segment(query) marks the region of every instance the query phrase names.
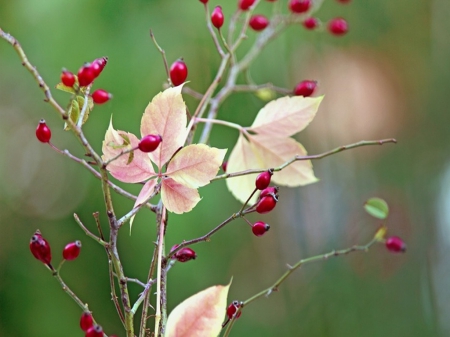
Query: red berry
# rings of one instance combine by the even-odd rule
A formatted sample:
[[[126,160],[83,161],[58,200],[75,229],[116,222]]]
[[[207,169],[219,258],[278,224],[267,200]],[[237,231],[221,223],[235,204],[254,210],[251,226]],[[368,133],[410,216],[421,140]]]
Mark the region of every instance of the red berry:
[[[335,18],[331,20],[330,20],[328,24],[328,29],[330,33],[337,36],[341,36],[347,33],[348,31],[348,25],[346,20],[342,18]]]
[[[269,24],[269,20],[263,15],[253,15],[250,19],[249,24],[252,29],[256,31],[261,31],[265,29]]]
[[[261,198],[258,202],[256,208],[256,212],[260,213],[258,214],[263,214],[268,213],[274,209],[278,201],[278,200],[277,196],[273,195],[272,193]]]
[[[172,64],[169,72],[171,81],[174,86],[177,86],[185,82],[186,79],[188,74],[188,70],[186,65],[184,61],[181,59],[179,59]]]
[[[241,305],[238,301],[235,300],[228,306],[227,311],[227,315],[228,319],[232,319],[235,314],[237,310]],[[243,311],[241,311],[237,314],[236,319],[240,317],[242,312]]]
[[[101,58],[95,59],[91,64],[91,70],[93,71],[95,78],[97,78],[103,70],[107,63],[108,59],[107,57],[103,57]]]
[[[278,192],[279,188],[276,186],[271,186],[273,187],[268,187],[262,190],[259,197],[259,200],[265,196],[268,195],[276,195],[274,196],[278,197]]]
[[[273,171],[271,170],[260,173],[256,178],[255,183],[257,189],[259,190],[263,190],[269,186],[270,185],[271,177],[273,173]]]
[[[208,0],[198,0],[201,2],[205,4],[208,3]]]
[[[80,319],[80,326],[82,330],[86,332],[89,328],[93,327],[93,318],[91,313],[86,311],[85,313],[84,311]]]
[[[252,231],[255,236],[261,236],[267,232],[270,228],[270,227],[271,226],[266,223],[259,221],[257,222],[255,222],[252,226]]]
[[[36,129],[36,136],[39,141],[43,143],[47,143],[50,141],[51,137],[51,132],[50,128],[46,125],[46,123],[44,119],[41,119]]]
[[[92,68],[90,63],[86,63],[79,69],[78,74],[78,81],[80,86],[87,86],[91,84],[94,80],[96,78],[95,74],[95,70]]]
[[[255,2],[255,0],[239,0],[238,6],[239,8],[240,9],[244,11],[248,10]]]
[[[175,253],[174,256],[175,259],[180,262],[186,262],[193,259],[196,259],[197,255],[196,255],[195,251],[188,247],[184,247]]]
[[[139,150],[146,153],[154,151],[158,147],[162,140],[162,137],[159,135],[147,135],[141,139],[138,145]]]
[[[305,19],[303,23],[303,25],[306,29],[311,30],[312,30],[318,27],[319,23],[318,19],[314,17],[310,17],[306,19]]]
[[[80,250],[82,246],[81,242],[77,240],[78,241],[72,242],[66,245],[63,251],[63,258],[66,260],[73,260],[77,258],[80,252]]]
[[[310,9],[312,2],[311,0],[290,0],[289,2],[289,6],[290,10],[294,13],[302,13],[306,12]]]
[[[314,92],[317,86],[317,82],[315,81],[309,80],[305,80],[301,82],[297,84],[297,85],[294,89],[294,93],[295,95],[307,97],[312,95]]]
[[[94,325],[87,330],[85,334],[85,337],[103,337],[103,330],[101,326],[96,324],[97,325]]]
[[[223,171],[226,172],[227,170],[228,161],[225,161],[221,164],[223,165],[221,166]]]
[[[47,265],[52,269],[51,262],[52,257],[50,245],[48,243],[42,236],[39,230],[37,230],[32,237],[29,244],[30,250],[35,258]]]
[[[385,243],[388,250],[395,253],[401,252],[405,252],[406,250],[406,245],[404,241],[400,238],[396,236],[391,237],[387,238]]]
[[[211,21],[214,26],[218,29],[220,29],[222,26],[224,22],[224,17],[221,6],[216,6],[213,11],[211,15]]]
[[[63,69],[61,75],[61,81],[65,86],[69,87],[73,87],[73,86],[75,83],[75,76],[72,72],[68,71],[65,69]]]
[[[94,103],[98,104],[102,104],[108,101],[113,97],[112,94],[102,89],[97,89],[91,95],[94,102]]]

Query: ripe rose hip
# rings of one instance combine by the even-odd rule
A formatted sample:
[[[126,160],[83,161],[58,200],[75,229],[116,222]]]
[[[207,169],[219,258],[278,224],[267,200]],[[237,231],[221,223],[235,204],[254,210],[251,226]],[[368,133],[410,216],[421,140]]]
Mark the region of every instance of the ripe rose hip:
[[[162,137],[159,135],[147,135],[141,139],[138,145],[139,150],[146,153],[154,151],[158,147],[162,140]]]
[[[90,85],[94,80],[96,78],[94,69],[92,68],[90,63],[86,63],[79,69],[78,74],[78,79],[79,85],[83,87],[86,86]]]
[[[291,11],[292,12],[297,14],[306,12],[310,9],[312,2],[311,0],[290,0],[289,3],[289,7]]]
[[[66,260],[73,260],[77,258],[80,252],[80,250],[82,246],[81,242],[77,240],[78,241],[72,242],[66,245],[63,251],[63,258]]]
[[[85,337],[103,337],[103,330],[101,326],[96,324],[97,325],[94,325],[87,330],[85,334]]]
[[[29,244],[30,250],[35,258],[47,265],[52,269],[51,262],[52,257],[50,245],[48,243],[42,236],[39,230],[37,230],[32,237]]]
[[[44,119],[41,119],[36,129],[36,136],[39,141],[43,143],[47,143],[50,141],[51,137],[51,132],[50,128],[46,125],[46,123]]]
[[[255,236],[261,236],[265,234],[270,228],[270,227],[271,226],[266,223],[259,221],[257,222],[255,222],[252,226],[252,231]]]
[[[261,198],[258,202],[256,207],[256,211],[260,214],[264,214],[268,213],[274,209],[278,201],[278,198],[274,195],[270,194]]]
[[[60,77],[61,81],[65,86],[69,87],[73,87],[73,86],[75,83],[75,76],[72,72],[68,71],[65,69],[63,69]]]
[[[331,20],[330,20],[328,24],[328,29],[330,33],[336,36],[340,36],[345,35],[348,31],[348,25],[346,20],[342,18],[335,18]]]
[[[307,97],[311,96],[314,92],[317,86],[317,82],[315,81],[309,80],[305,80],[301,82],[297,84],[297,85],[294,89],[294,94],[298,96],[302,96]]]
[[[274,171],[269,170],[261,173],[256,177],[255,184],[257,189],[259,190],[263,190],[269,186],[270,184],[272,173]]]
[[[108,59],[107,57],[104,57],[96,59],[91,63],[91,70],[92,70],[95,77],[96,78],[98,77],[103,70],[107,63]]]
[[[89,328],[93,327],[94,323],[93,322],[93,318],[91,313],[86,311],[85,313],[84,311],[80,319],[80,326],[82,330],[86,332]]]
[[[311,30],[312,30],[318,27],[319,23],[318,19],[314,17],[309,17],[303,21],[303,25],[306,29]]]
[[[223,171],[226,172],[227,170],[228,161],[225,161],[221,164],[223,165],[221,166]]]
[[[255,0],[239,0],[238,6],[239,8],[240,9],[244,11],[248,10],[255,2]]]
[[[196,255],[195,251],[188,247],[184,247],[175,253],[174,256],[175,259],[180,262],[186,262],[193,259],[196,259],[197,255]]]
[[[94,102],[94,103],[98,104],[102,104],[107,102],[108,101],[113,97],[112,94],[102,89],[97,89],[91,95]]]
[[[169,72],[171,81],[174,86],[177,86],[185,82],[186,79],[188,74],[188,70],[186,65],[184,61],[181,59],[179,59],[172,64]]]
[[[404,252],[406,251],[406,245],[404,241],[400,238],[396,236],[392,236],[392,237],[387,238],[385,243],[388,250],[395,253]]]
[[[263,15],[254,15],[250,18],[249,25],[253,30],[257,31],[261,31],[265,29],[269,24],[269,20]]]
[[[279,188],[276,186],[270,186],[272,187],[268,187],[262,190],[259,197],[259,200],[265,196],[271,194],[276,196],[277,198],[278,196],[278,192]]]
[[[239,302],[235,300],[228,306],[227,311],[227,316],[230,320],[234,316],[237,310],[241,305]],[[237,314],[236,319],[240,317],[242,312],[243,311],[241,311]]]
[[[221,6],[216,6],[213,11],[211,15],[211,21],[215,28],[220,29],[222,26],[224,22],[224,17]]]
[[[205,4],[208,3],[208,0],[198,0],[201,2]]]

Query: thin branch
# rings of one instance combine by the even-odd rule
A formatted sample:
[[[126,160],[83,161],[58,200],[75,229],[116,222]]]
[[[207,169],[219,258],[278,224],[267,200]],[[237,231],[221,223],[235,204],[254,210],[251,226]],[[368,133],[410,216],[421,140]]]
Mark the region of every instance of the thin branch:
[[[162,299],[164,295],[161,290],[162,284],[162,262],[164,251],[164,243],[165,221],[165,214],[166,212],[165,207],[162,203],[160,209],[158,213],[158,228],[159,232],[158,236],[157,247],[158,252],[157,255],[157,284],[156,303],[155,324],[154,333],[155,337],[159,337],[160,335],[161,327],[160,323],[164,323],[163,315],[164,305]]]
[[[157,42],[152,30],[150,30],[150,36],[153,42],[158,50],[161,54],[163,59],[164,65],[166,72],[167,79],[169,84],[172,86],[172,81],[171,83],[169,68],[165,53],[164,49],[161,48]]]
[[[92,84],[91,84],[86,87],[85,93],[83,106],[77,123],[77,127],[81,129],[83,122],[84,118],[88,108],[89,96],[90,90],[92,86]]]
[[[109,244],[91,232],[86,228],[82,222],[79,217],[75,212],[73,215],[75,220],[77,223],[86,234],[86,235],[90,237],[94,240],[100,244],[104,247],[110,246],[109,245]]]

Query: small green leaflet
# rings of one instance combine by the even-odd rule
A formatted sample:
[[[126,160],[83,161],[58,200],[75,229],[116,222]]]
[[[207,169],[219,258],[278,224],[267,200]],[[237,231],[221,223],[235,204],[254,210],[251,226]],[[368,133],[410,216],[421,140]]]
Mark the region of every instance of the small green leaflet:
[[[365,202],[364,207],[367,213],[368,213],[374,217],[380,219],[386,219],[389,213],[389,208],[387,203],[383,199],[374,197],[369,199]]]

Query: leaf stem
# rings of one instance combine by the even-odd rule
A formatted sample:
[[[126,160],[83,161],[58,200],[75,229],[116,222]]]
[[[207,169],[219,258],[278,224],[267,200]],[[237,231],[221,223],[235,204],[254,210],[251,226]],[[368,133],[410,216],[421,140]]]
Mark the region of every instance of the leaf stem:
[[[195,122],[211,123],[216,124],[222,125],[242,131],[243,129],[243,127],[238,124],[222,120],[212,119],[201,118],[197,117],[196,119],[195,117]]]

